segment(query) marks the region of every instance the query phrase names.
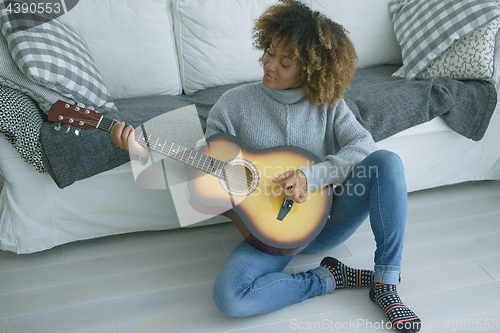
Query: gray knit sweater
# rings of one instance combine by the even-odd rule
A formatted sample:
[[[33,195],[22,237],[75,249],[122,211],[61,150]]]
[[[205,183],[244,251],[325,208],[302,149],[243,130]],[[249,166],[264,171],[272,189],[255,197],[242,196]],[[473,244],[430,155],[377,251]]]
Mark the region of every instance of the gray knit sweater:
[[[354,167],[368,155],[377,148],[369,132],[361,126],[342,99],[335,107],[327,107],[321,108],[310,104],[301,88],[288,90],[276,90],[265,87],[261,81],[237,87],[228,91],[219,99],[210,112],[207,121],[206,138],[217,133],[225,133],[235,136],[254,149],[262,149],[280,146],[295,146],[308,150],[319,158],[323,162],[300,169],[306,177],[307,183],[307,192],[321,188],[326,185],[338,185],[343,183],[349,176]]]

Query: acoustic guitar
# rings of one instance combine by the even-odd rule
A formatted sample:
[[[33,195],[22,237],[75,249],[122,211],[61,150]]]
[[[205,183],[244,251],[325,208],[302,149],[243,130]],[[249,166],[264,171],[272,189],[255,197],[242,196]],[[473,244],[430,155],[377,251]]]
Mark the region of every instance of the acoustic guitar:
[[[168,141],[147,136],[136,130],[135,141],[164,156],[190,166],[190,174],[188,184],[190,205],[200,213],[223,215],[231,219],[248,242],[256,248],[266,253],[274,255],[289,255],[301,251],[317,236],[324,226],[328,217],[332,201],[332,191],[330,186],[308,193],[304,203],[298,204],[283,197],[277,184],[271,181],[285,172],[318,163],[318,158],[306,150],[296,147],[285,146],[261,150],[252,149],[233,136],[222,134],[217,134],[207,139],[207,145],[199,150],[189,149]],[[117,121],[100,115],[94,111],[67,103],[59,100],[51,108],[48,114],[48,120],[84,129],[97,129],[109,132]]]

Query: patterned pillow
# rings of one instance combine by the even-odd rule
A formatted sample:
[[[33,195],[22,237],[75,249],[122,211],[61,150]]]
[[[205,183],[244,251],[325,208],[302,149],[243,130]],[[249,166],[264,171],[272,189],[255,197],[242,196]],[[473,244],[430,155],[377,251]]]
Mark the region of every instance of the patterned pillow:
[[[0,84],[22,92],[24,93],[36,101],[40,109],[46,113],[48,112],[53,103],[60,99],[63,100],[70,101],[69,99],[54,91],[32,81],[21,72],[17,65],[11,57],[7,42],[4,37],[0,33]]]
[[[46,23],[23,30],[16,29],[17,24],[10,23],[5,7],[0,7],[1,27],[13,59],[24,74],[34,82],[44,86],[88,107],[92,107],[99,111],[113,111],[117,110],[111,98],[84,40],[74,29],[63,23],[58,17]]]
[[[417,79],[429,79],[433,77],[443,77],[457,79],[488,79],[492,78],[494,71],[494,64],[496,37],[500,27],[500,18],[496,18],[492,22],[485,26],[477,29],[457,40],[441,55],[430,63],[424,70],[415,77]],[[404,67],[400,67],[393,75],[394,77],[405,78]]]
[[[36,103],[26,95],[17,90],[4,86],[0,86],[0,99],[3,103],[0,103],[0,131],[6,140],[11,143],[24,159],[28,163],[34,166],[38,172],[46,172],[43,162],[42,155],[42,146],[40,140],[40,131],[43,121]]]
[[[451,46],[454,41],[482,26],[486,25],[500,15],[500,11],[494,0],[396,0],[389,3],[389,10],[392,16],[396,37],[402,48],[403,62],[403,69],[407,79],[413,79],[421,72],[435,59]]]

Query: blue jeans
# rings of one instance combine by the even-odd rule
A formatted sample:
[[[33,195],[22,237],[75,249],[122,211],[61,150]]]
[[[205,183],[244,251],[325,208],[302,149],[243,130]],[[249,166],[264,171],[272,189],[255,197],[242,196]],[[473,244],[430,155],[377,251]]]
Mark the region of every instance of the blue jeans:
[[[389,151],[379,150],[369,155],[357,166],[343,185],[335,188],[330,217],[320,234],[304,249],[304,253],[315,253],[331,249],[341,244],[352,235],[369,215],[371,227],[376,241],[376,247],[374,261],[375,283],[399,284],[401,260],[406,219],[407,205],[407,193],[403,167],[399,156]],[[214,285],[213,298],[216,305],[221,312],[229,316],[243,317],[271,312],[316,296],[334,292],[334,281],[332,275],[324,266],[296,274],[287,274],[281,273],[294,256],[274,256],[261,252],[243,240],[232,252],[221,269]]]

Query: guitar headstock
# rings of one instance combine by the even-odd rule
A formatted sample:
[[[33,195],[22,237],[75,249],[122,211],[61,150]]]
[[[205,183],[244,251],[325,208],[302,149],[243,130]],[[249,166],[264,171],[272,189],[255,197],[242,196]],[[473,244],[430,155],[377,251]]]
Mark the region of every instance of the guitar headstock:
[[[83,129],[96,129],[102,116],[92,110],[81,107],[59,100],[53,104],[48,113],[48,120],[59,123],[69,125]]]

